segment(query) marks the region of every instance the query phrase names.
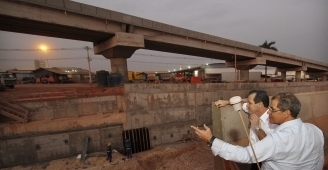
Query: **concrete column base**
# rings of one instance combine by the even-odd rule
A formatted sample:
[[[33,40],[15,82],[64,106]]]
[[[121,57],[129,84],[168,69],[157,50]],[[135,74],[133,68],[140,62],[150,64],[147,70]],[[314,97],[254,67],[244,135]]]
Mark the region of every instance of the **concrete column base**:
[[[120,32],[116,32],[114,37],[94,46],[94,50],[95,54],[100,54],[104,56],[106,58],[110,59],[111,65],[111,73],[118,73],[122,75],[123,76],[123,80],[124,82],[128,82],[128,77],[127,58],[130,58],[137,49],[145,48],[144,47],[144,39],[142,35]]]
[[[301,71],[296,71],[295,80],[296,82],[300,82],[301,80]]]
[[[240,80],[243,80],[248,81],[249,79],[249,70],[240,70]]]
[[[281,71],[281,79],[284,81],[282,82],[286,82],[286,71]]]
[[[125,58],[110,58],[111,68],[111,73],[118,73],[122,75],[123,76],[123,80],[124,82],[128,82],[128,76],[127,59]]]

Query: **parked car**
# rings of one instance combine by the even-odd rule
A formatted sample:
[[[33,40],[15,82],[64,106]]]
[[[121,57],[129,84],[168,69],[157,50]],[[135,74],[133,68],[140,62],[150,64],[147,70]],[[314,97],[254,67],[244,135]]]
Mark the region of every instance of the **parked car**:
[[[35,84],[36,82],[35,78],[33,77],[23,77],[21,81],[22,84]]]

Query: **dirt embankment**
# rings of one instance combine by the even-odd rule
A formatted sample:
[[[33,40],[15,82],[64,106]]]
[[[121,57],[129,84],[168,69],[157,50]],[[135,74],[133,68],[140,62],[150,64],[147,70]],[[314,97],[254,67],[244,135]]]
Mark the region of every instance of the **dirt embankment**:
[[[56,169],[61,170],[82,169],[95,170],[109,170],[107,169],[116,170],[188,170],[214,170],[213,160],[214,161],[212,153],[208,146],[204,142],[190,141],[184,142],[179,142],[172,144],[153,148],[152,150],[134,154],[133,155],[132,159],[128,160],[121,154],[117,152],[113,152],[113,162],[109,163],[106,159],[105,153],[93,154],[89,154],[95,156],[89,157],[83,162],[75,157],[66,158],[25,166],[19,166],[8,168],[2,170],[52,170]]]

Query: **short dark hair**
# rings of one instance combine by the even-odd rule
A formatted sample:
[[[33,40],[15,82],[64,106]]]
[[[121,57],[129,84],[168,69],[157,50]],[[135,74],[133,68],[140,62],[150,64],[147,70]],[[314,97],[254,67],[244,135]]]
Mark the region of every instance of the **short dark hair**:
[[[249,90],[248,96],[254,93],[255,93],[254,102],[257,103],[262,102],[265,107],[268,107],[269,105],[269,97],[266,91],[262,89],[254,89],[250,91]]]
[[[288,92],[280,92],[278,93],[272,97],[272,100],[278,100],[278,104],[277,106],[281,111],[290,110],[291,114],[292,117],[297,118],[298,115],[301,108],[301,103],[297,97],[293,94]]]

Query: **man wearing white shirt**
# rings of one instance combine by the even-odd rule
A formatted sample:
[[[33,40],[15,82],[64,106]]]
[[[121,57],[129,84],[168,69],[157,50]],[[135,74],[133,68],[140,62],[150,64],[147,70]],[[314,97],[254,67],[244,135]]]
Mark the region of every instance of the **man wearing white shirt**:
[[[301,103],[294,94],[281,92],[272,97],[268,113],[269,117],[270,123],[279,125],[272,134],[267,134],[265,138],[253,144],[254,151],[258,161],[263,162],[261,169],[284,170],[286,169],[291,170],[307,169],[305,170],[322,170],[324,161],[324,139],[322,131],[311,123],[303,123],[301,119],[297,118],[301,107]],[[212,152],[215,156],[219,156],[227,160],[245,163],[255,163],[256,161],[250,146],[247,147],[235,146],[225,142],[213,136],[210,129],[205,124],[204,126],[205,130],[201,130],[197,127],[192,126],[198,136],[202,139],[208,142],[211,147]]]
[[[244,102],[243,109],[244,111],[249,114],[249,119],[251,123],[250,131],[249,135],[250,139],[250,142],[253,144],[262,139],[268,134],[269,134],[273,133],[274,129],[277,125],[269,123],[269,118],[268,110],[269,102],[269,96],[268,96],[266,91],[261,89],[255,89],[250,91],[249,91],[246,104]],[[221,100],[220,100],[215,103],[216,107],[220,107],[225,106],[229,104],[229,101]],[[258,166],[255,162],[254,164],[252,164],[251,170],[258,170]]]

